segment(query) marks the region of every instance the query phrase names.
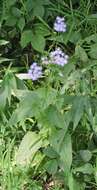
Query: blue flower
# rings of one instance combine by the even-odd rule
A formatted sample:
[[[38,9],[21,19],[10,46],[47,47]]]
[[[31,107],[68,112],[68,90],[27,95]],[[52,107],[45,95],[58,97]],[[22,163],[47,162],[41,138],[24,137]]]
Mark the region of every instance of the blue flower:
[[[37,63],[35,62],[33,63],[31,64],[33,65],[31,65],[29,70],[28,73],[30,77],[33,81],[37,80],[42,77],[42,73],[43,75],[42,71],[42,67],[37,65]]]
[[[57,16],[55,21],[54,24],[54,30],[58,32],[66,32],[66,25],[64,17],[61,17]]]
[[[57,48],[57,50],[56,48],[54,52],[53,50],[50,54],[50,57],[51,63],[56,64],[62,66],[63,66],[68,63],[68,55],[67,55],[59,48]]]
[[[41,59],[43,64],[54,64],[58,65],[63,66],[68,63],[68,55],[65,54],[60,48],[56,48],[55,51],[52,51],[50,52],[48,57],[42,57],[42,59]]]

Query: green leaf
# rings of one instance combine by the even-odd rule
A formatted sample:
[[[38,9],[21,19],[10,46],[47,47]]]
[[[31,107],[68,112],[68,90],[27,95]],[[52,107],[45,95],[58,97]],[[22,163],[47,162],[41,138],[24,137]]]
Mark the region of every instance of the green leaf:
[[[7,99],[9,104],[10,104],[11,98],[12,93],[14,95],[16,95],[16,93],[15,93],[17,89],[21,88],[22,89],[26,89],[26,87],[23,82],[16,78],[15,77],[12,73],[8,72],[10,73],[7,73],[4,77],[3,82],[2,80],[0,91],[0,109],[4,109],[4,108],[6,105]]]
[[[96,43],[92,45],[91,45],[89,53],[89,56],[94,59],[97,59],[97,43]]]
[[[18,8],[14,7],[13,6],[11,12],[14,17],[19,18],[21,17],[21,12]]]
[[[18,22],[18,26],[21,31],[23,30],[25,25],[25,21],[24,17],[21,17]]]
[[[45,164],[45,167],[48,173],[53,175],[57,172],[58,164],[56,159],[53,159],[49,161]]]
[[[33,37],[32,32],[31,30],[27,30],[23,32],[21,36],[21,45],[23,48],[27,46],[32,40]]]
[[[94,34],[90,35],[90,36],[85,38],[84,41],[88,42],[86,43],[97,42],[97,34]]]
[[[42,121],[44,116],[45,120],[44,121],[45,125],[52,127],[54,126],[60,128],[65,128],[65,124],[64,115],[63,115],[59,112],[55,106],[51,106],[51,105],[44,111],[46,112],[40,115]]]
[[[8,16],[7,21],[6,19],[5,25],[10,26],[11,26],[11,27],[16,25],[17,21],[17,18],[13,16]]]
[[[28,13],[34,8],[35,5],[36,7],[36,2],[31,0],[27,0],[25,3],[25,7]]]
[[[17,87],[16,82],[14,75],[11,73],[9,73],[5,75],[1,85],[0,92],[0,108],[1,110],[4,109],[4,108],[6,104],[7,99],[9,103],[10,105],[11,95],[13,91],[13,90],[17,88],[16,85]]]
[[[28,132],[24,137],[22,140],[20,145],[19,148],[16,159],[17,164],[23,165],[23,166],[28,164],[30,161],[34,156],[36,152],[40,149],[42,145],[42,141],[39,135],[34,132]]]
[[[80,155],[84,162],[89,162],[92,157],[92,153],[88,150],[81,150],[80,153]]]
[[[1,57],[0,58],[0,64],[4,62],[8,62],[12,60],[7,58]]]
[[[60,160],[62,164],[62,168],[66,173],[70,170],[72,162],[72,149],[71,136],[67,133],[64,138],[61,144],[59,155],[60,155]]]
[[[84,110],[84,103],[85,105],[84,101],[85,103],[85,99],[82,95],[82,97],[79,97],[81,96],[77,97],[73,103],[73,104],[71,112],[73,124],[74,129],[75,129],[79,122],[83,114]]]
[[[90,122],[93,127],[93,116],[91,104],[91,100],[88,96],[88,98],[86,98],[85,103],[85,110],[87,114],[89,122]]]
[[[56,99],[56,91],[51,88],[51,89],[44,88],[40,88],[34,91],[23,91],[22,95],[18,98],[20,98],[20,102],[19,106],[12,115],[10,119],[8,124],[11,125],[15,125],[19,122],[25,121],[28,117],[30,117],[34,116],[39,118],[42,111],[46,109],[49,105],[55,103]],[[21,114],[18,114],[19,113]]]
[[[44,154],[50,158],[52,159],[58,157],[58,155],[56,151],[51,147],[50,146],[48,147],[44,150]]]
[[[82,46],[77,45],[75,49],[75,56],[81,60],[83,62],[87,62],[88,61],[88,57],[86,52],[85,52],[84,48],[80,47]]]
[[[75,44],[80,40],[81,40],[82,36],[81,38],[81,33],[78,31],[73,31],[70,36],[69,41]]]
[[[41,5],[37,6],[37,4],[35,8],[34,6],[33,12],[33,16],[42,17],[44,16],[44,11],[45,13],[44,6]]]
[[[36,50],[40,52],[43,52],[45,47],[45,38],[41,35],[37,34],[33,34],[32,40],[31,41],[32,47]]]
[[[68,177],[68,184],[69,190],[85,190],[85,184],[82,184],[80,180],[80,184],[73,176],[71,172]]]
[[[91,164],[88,163],[83,165],[79,167],[78,167],[73,170],[75,174],[75,172],[80,172],[84,174],[92,174],[94,172],[93,168]]]
[[[2,39],[0,41],[0,45],[5,45],[9,43],[10,42]]]
[[[48,27],[42,23],[36,23],[34,28],[35,34],[38,34],[45,37],[46,36],[50,35],[51,33]]]
[[[53,127],[52,130],[49,140],[50,140],[50,143],[51,145],[58,154],[59,154],[61,149],[61,145],[63,141],[65,135],[65,131],[62,129],[57,129]]]

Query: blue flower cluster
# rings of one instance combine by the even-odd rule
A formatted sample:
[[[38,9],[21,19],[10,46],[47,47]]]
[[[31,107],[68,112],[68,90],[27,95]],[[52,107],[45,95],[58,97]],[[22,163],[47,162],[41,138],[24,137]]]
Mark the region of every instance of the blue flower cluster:
[[[31,64],[33,65],[31,65],[29,70],[28,73],[31,79],[34,81],[40,78],[41,78],[43,73],[42,72],[42,67],[37,65],[37,63],[35,62],[33,63]]]
[[[66,32],[66,25],[64,17],[61,17],[57,16],[55,21],[54,24],[54,30],[58,32]]]
[[[60,48],[56,48],[55,50],[50,52],[48,56],[44,57],[41,58],[42,64],[55,64],[61,66],[63,66],[68,63],[68,55],[65,54]],[[42,69],[42,67],[37,65],[37,63],[35,62],[33,62],[28,72],[29,77],[34,81],[35,81],[40,78],[41,78],[43,74]],[[57,16],[55,21],[54,24],[54,30],[58,32],[66,32],[66,25],[64,17],[61,17]]]
[[[68,63],[68,55],[65,54],[60,48],[56,48],[55,51],[51,51],[48,57],[42,57],[42,63],[45,64],[54,64],[58,65],[63,66]]]

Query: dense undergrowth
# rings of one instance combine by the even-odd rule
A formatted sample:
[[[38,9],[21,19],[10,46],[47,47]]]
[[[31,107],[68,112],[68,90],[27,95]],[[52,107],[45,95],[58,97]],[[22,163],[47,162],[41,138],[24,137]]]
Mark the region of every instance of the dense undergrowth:
[[[97,190],[97,1],[87,0],[1,0],[0,3],[0,189],[4,190]]]

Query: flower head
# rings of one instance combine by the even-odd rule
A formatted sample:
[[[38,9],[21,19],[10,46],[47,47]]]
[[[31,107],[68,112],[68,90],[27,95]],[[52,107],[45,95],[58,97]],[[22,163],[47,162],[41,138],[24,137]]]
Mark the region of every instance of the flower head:
[[[45,64],[54,64],[58,65],[63,66],[68,63],[68,55],[65,54],[60,48],[56,48],[55,50],[50,52],[48,56],[44,57],[41,58],[42,63]]]
[[[63,66],[68,63],[68,55],[67,55],[59,48],[57,48],[57,50],[56,48],[54,52],[53,50],[50,54],[50,59],[53,64],[57,64],[58,65]]]
[[[54,24],[54,30],[58,32],[66,32],[66,25],[64,17],[61,17],[57,16],[55,21]]]
[[[28,73],[32,80],[34,81],[38,79],[42,76],[42,67],[40,65],[39,67],[35,61],[34,63],[31,64],[33,65],[31,65],[29,70]]]

